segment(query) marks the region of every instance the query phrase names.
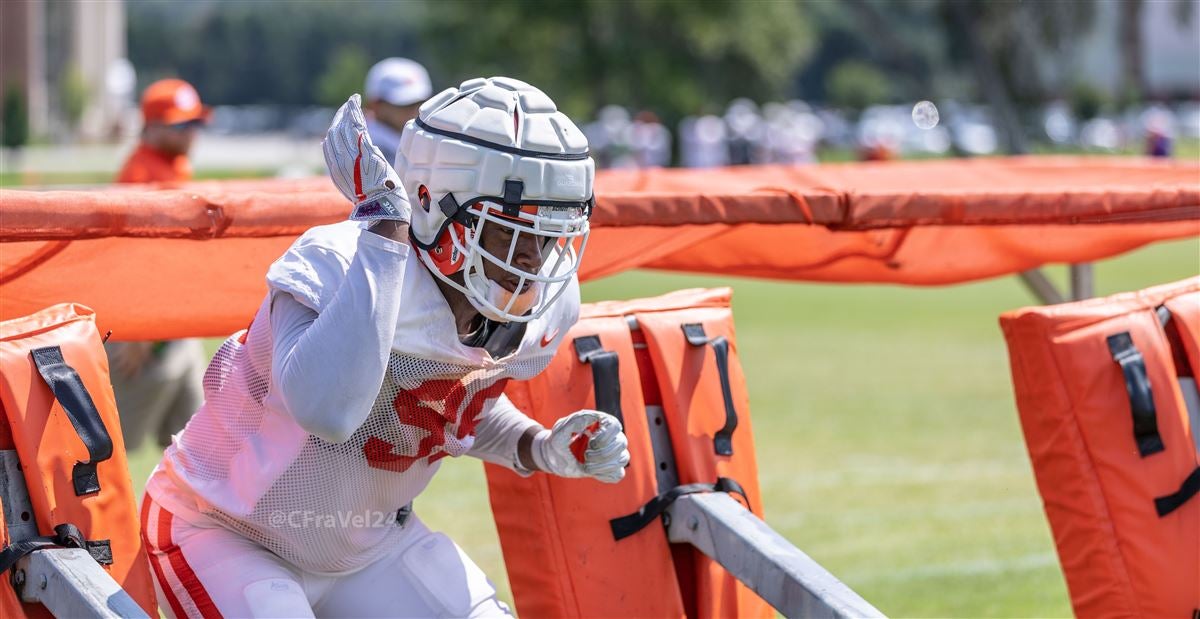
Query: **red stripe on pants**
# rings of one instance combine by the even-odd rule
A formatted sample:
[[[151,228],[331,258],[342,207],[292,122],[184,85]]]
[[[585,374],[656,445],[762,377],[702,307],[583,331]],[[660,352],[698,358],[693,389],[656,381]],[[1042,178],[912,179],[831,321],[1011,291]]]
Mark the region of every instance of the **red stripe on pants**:
[[[160,586],[175,616],[181,618],[187,616],[167,579],[160,562],[163,554],[158,548],[156,541],[150,539],[148,534],[149,516],[152,500],[149,494],[146,494],[143,499],[141,514],[141,527],[142,535],[150,556],[150,563]]]
[[[158,505],[158,531],[156,543],[152,544],[154,558],[159,561],[168,560],[185,594],[198,610],[202,619],[221,619],[222,615],[183,555],[182,550],[172,541],[171,534],[174,515]],[[165,571],[160,564],[155,566],[164,589],[178,617],[188,616],[182,610],[182,605],[176,596],[174,590],[165,578]],[[143,508],[144,519],[148,520],[148,509]]]

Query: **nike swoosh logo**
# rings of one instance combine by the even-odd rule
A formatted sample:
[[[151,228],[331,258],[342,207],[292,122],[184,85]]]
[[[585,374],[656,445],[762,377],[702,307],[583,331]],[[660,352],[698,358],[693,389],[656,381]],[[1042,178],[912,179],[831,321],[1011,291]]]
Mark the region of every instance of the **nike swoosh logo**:
[[[543,336],[540,343],[541,347],[546,348],[557,336],[560,330],[556,329],[555,330]]]

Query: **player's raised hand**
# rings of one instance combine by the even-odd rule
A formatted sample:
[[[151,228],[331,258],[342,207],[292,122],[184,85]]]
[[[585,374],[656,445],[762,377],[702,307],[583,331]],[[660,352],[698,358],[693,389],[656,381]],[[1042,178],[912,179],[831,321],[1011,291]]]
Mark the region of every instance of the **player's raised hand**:
[[[332,180],[343,195],[356,205],[349,219],[364,221],[389,220],[408,222],[411,218],[411,207],[406,193],[397,174],[368,135],[359,95],[354,93],[336,113],[322,145],[325,160]]]
[[[630,459],[627,440],[617,419],[611,415],[600,411],[583,410],[558,420],[549,432],[535,439],[533,449],[533,456],[539,468],[553,474],[565,477],[591,477],[607,483],[616,483],[624,477],[624,470]]]

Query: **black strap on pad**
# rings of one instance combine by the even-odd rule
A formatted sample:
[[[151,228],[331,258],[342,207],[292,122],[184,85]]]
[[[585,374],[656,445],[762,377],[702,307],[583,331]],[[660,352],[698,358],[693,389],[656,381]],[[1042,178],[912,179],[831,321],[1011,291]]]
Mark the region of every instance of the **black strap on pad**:
[[[1164,445],[1157,428],[1156,411],[1143,356],[1133,342],[1130,333],[1126,331],[1108,336],[1107,343],[1113,359],[1122,368],[1133,420],[1134,435],[1141,458],[1164,450]]]
[[[1155,498],[1155,506],[1159,517],[1164,517],[1180,507],[1187,501],[1196,495],[1200,490],[1200,466],[1198,466],[1192,472],[1184,481],[1181,485],[1179,490],[1169,495]]]
[[[621,407],[621,390],[619,372],[619,358],[617,352],[603,349],[599,335],[580,336],[572,341],[580,363],[591,364],[595,396],[596,409],[616,417],[624,428],[624,422]]]
[[[76,462],[72,473],[75,495],[80,496],[95,493],[101,490],[96,469],[97,464],[110,458],[113,452],[113,444],[93,400],[88,392],[79,375],[64,359],[60,346],[51,346],[32,350],[31,354],[40,374],[66,413],[77,434],[88,450],[89,458],[87,462]]]
[[[6,572],[14,566],[19,559],[35,551],[50,548],[79,548],[87,550],[94,560],[103,565],[111,565],[113,561],[110,540],[86,540],[80,530],[75,525],[67,523],[55,526],[55,535],[31,538],[10,544],[0,552],[0,573]]]
[[[729,374],[729,346],[728,341],[723,335],[710,339],[706,336],[702,324],[682,324],[682,329],[688,343],[693,346],[700,346],[711,345],[715,354],[720,383],[724,402],[726,417],[725,424],[714,436],[713,441],[715,454],[728,456],[733,454],[732,435],[738,424],[737,412],[734,405]]]
[[[644,528],[661,515],[678,498],[685,495],[706,492],[727,492],[741,495],[748,509],[750,503],[744,490],[739,483],[730,478],[718,477],[716,483],[696,483],[677,486],[651,499],[636,512],[610,520],[610,526],[615,540],[618,541],[630,536]]]

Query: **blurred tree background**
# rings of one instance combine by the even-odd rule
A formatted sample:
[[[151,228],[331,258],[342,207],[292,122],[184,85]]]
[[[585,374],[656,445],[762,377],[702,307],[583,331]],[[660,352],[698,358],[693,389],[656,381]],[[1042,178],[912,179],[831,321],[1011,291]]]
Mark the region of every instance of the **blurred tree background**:
[[[553,93],[568,114],[585,115],[612,101],[659,110],[669,118],[720,108],[737,95],[769,100],[793,94],[796,69],[807,62],[818,43],[814,20],[802,4],[786,2],[741,2],[734,0],[686,3],[667,0],[559,2],[536,0],[526,2],[352,3],[179,3],[159,1],[129,3],[129,53],[142,85],[173,74],[195,83],[207,101],[217,104],[335,104],[360,86],[371,63],[386,56],[410,56],[429,67],[439,89],[478,75],[503,74],[525,79]]]
[[[233,104],[333,105],[344,100],[348,93],[360,90],[367,70],[375,60],[394,55],[422,58],[416,37],[414,15],[421,7],[407,3],[349,2],[199,2],[183,3],[166,0],[127,3],[128,54],[138,71],[139,90],[159,78],[177,76],[196,84],[206,103]],[[330,98],[338,87],[351,89]]]
[[[510,74],[550,90],[569,115],[586,116],[608,103],[619,102],[633,109],[655,109],[671,123],[686,114],[719,111],[731,99],[744,96],[759,100],[779,99],[792,94],[795,70],[807,62],[817,44],[815,25],[805,6],[798,3],[725,0],[694,3],[659,0],[628,2],[593,0],[571,3],[542,0],[512,3],[447,2],[430,7],[428,24],[422,34],[434,67],[452,82],[479,74]]]
[[[25,144],[29,136],[28,116],[25,106],[25,100],[19,86],[9,84],[5,90],[3,106],[3,113],[0,117],[0,145],[9,148],[18,148]]]

